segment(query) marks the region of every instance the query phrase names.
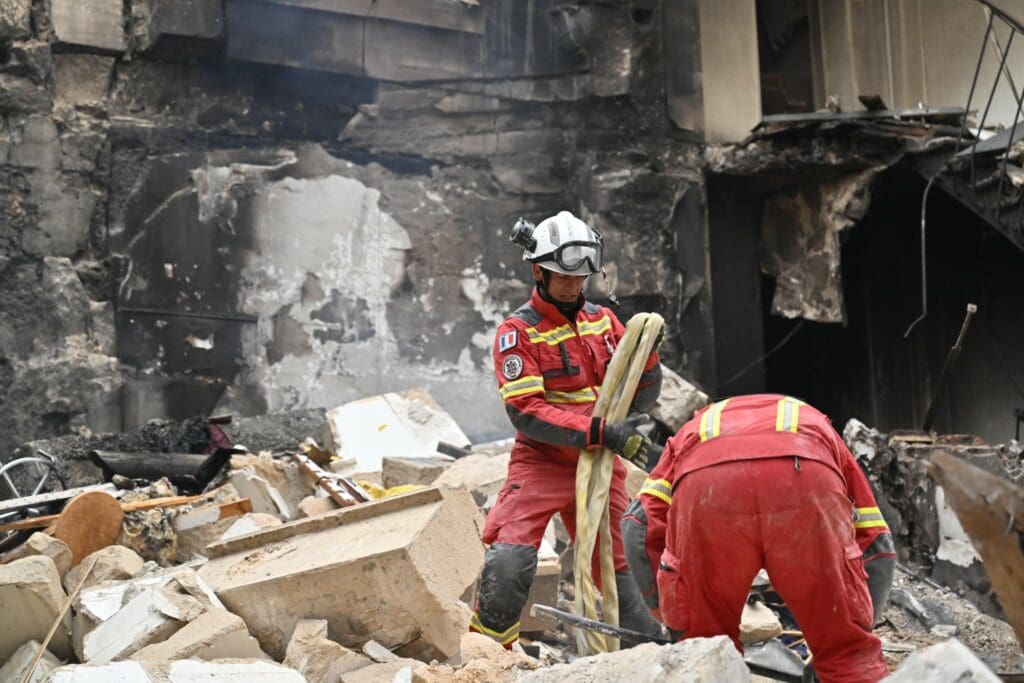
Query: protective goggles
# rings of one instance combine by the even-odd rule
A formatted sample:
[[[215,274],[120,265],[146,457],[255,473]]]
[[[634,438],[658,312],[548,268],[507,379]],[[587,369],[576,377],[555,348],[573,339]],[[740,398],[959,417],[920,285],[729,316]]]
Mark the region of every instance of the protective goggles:
[[[530,260],[534,263],[552,261],[567,272],[574,272],[581,269],[585,266],[589,266],[589,274],[595,274],[601,272],[603,264],[603,245],[601,241],[570,241],[558,246],[555,250]]]

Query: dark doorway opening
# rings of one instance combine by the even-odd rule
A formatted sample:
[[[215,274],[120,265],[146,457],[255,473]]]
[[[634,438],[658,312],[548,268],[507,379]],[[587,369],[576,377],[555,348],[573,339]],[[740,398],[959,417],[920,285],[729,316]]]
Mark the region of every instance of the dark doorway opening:
[[[877,178],[871,207],[863,222],[843,234],[842,272],[847,321],[843,326],[781,319],[768,312],[774,281],[763,278],[764,349],[771,349],[798,325],[802,326],[781,349],[764,361],[766,389],[799,396],[827,412],[839,429],[852,416],[883,430],[920,427],[948,349],[957,337],[969,301],[980,307],[966,338],[962,354],[939,398],[936,431],[979,434],[993,444],[1013,439],[1017,412],[1024,404],[1024,293],[1024,253],[951,197],[932,189],[927,211],[928,316],[904,339],[907,326],[921,314],[920,215],[924,181],[911,170],[896,167]]]

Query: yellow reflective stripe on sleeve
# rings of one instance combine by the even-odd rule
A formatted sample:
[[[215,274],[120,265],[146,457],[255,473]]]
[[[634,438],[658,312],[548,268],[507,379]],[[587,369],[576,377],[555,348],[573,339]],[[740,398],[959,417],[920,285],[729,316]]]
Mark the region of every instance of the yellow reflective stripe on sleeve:
[[[855,528],[863,528],[888,527],[878,507],[869,507],[865,508],[855,508],[856,519],[855,524]]]
[[[776,431],[783,432],[790,432],[794,433],[798,431],[799,421],[799,408],[806,403],[790,397],[782,398],[778,403],[776,426]]]
[[[545,399],[551,403],[559,403],[578,404],[594,402],[597,400],[597,395],[590,387],[571,392],[545,391]]]
[[[518,639],[519,635],[520,622],[518,621],[506,630],[502,632],[495,631],[484,626],[481,622],[478,615],[475,611],[471,617],[470,626],[474,629],[496,641],[502,645],[506,645]]]
[[[543,392],[544,388],[543,379],[541,376],[526,376],[507,383],[499,387],[499,392],[503,401],[511,398],[536,392]]]
[[[672,504],[672,498],[671,483],[666,480],[654,480],[647,478],[637,495],[650,495],[659,499],[670,505]]]
[[[702,442],[706,441],[711,438],[719,436],[721,423],[721,416],[727,404],[729,399],[712,404],[705,412],[701,418],[699,435]]]
[[[525,329],[526,337],[532,343],[544,343],[550,345],[556,345],[574,337],[576,333],[570,325],[563,325],[543,333],[532,327]],[[583,321],[578,324],[577,332],[580,336],[597,335],[610,331],[612,327],[610,318],[606,315],[596,321]]]

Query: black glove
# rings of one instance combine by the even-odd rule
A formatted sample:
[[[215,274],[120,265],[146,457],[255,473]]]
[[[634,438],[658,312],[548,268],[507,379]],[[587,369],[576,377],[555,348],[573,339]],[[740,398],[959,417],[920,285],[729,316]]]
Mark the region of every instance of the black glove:
[[[644,423],[650,418],[645,414],[641,413],[630,417],[622,422],[613,424],[605,424],[604,431],[603,445],[646,471],[648,452],[652,445],[652,441],[637,430],[637,426]]]

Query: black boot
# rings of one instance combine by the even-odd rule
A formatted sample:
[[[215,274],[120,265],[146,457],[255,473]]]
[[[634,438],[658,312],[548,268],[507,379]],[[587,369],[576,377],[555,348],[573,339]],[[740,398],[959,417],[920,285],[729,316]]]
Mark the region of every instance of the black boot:
[[[619,603],[619,625],[624,628],[653,636],[663,637],[667,635],[663,625],[654,618],[642,597],[635,581],[631,574],[626,572],[616,574],[616,581]],[[625,647],[627,643],[621,643]]]

